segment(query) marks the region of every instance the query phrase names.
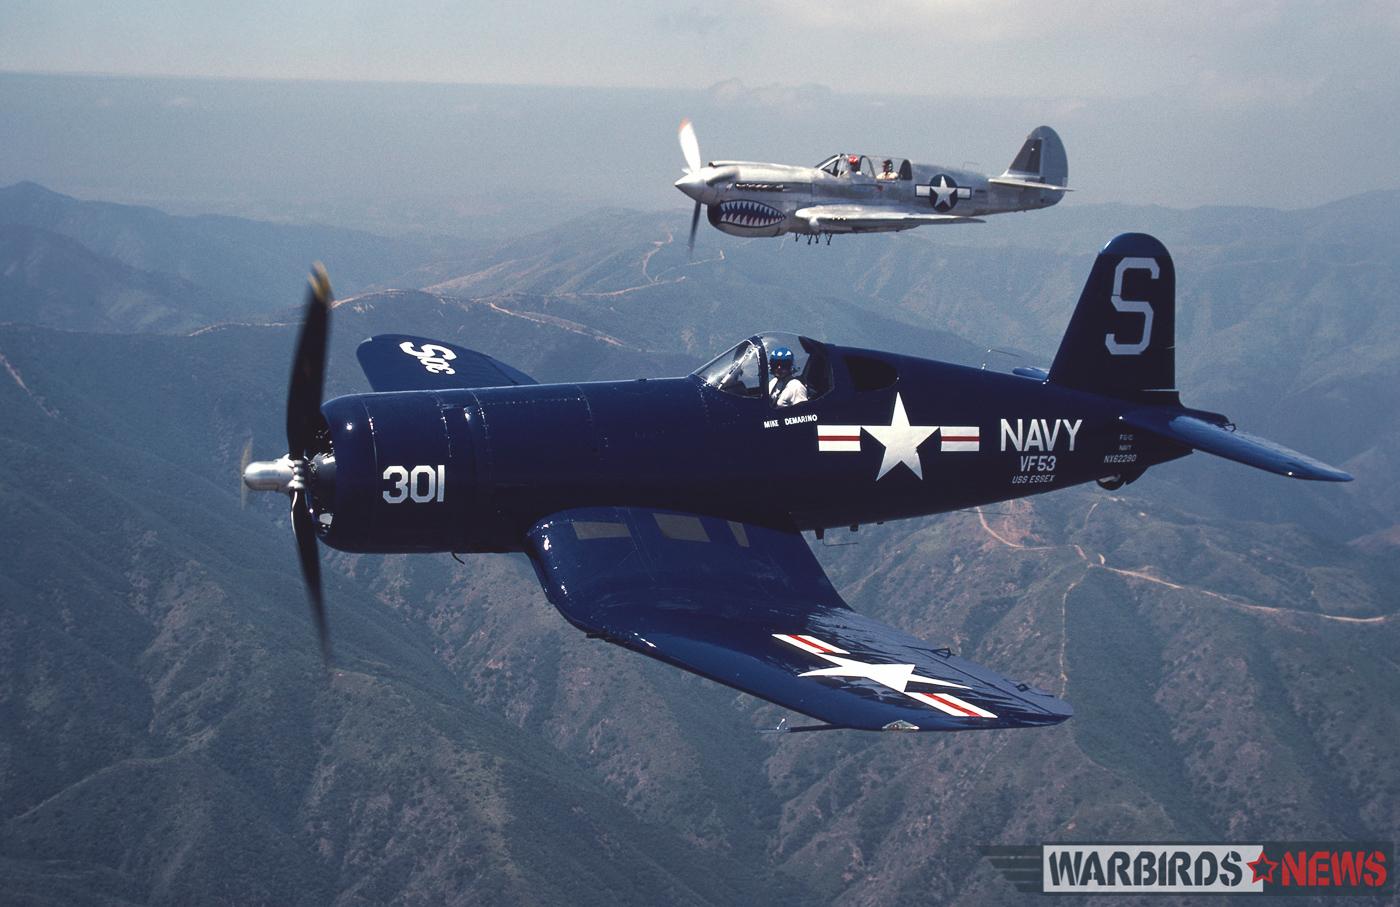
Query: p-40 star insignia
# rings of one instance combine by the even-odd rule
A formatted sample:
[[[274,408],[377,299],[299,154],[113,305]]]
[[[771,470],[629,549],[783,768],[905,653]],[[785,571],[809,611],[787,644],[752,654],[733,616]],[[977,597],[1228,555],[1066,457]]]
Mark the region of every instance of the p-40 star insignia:
[[[941,211],[952,207],[955,202],[957,186],[949,182],[947,176],[941,176],[938,183],[931,186],[931,191],[937,196],[933,206]]]

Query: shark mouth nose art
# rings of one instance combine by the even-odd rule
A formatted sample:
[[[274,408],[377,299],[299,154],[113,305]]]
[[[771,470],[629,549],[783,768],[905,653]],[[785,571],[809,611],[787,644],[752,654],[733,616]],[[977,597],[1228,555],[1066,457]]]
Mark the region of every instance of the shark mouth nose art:
[[[767,228],[780,223],[787,217],[784,213],[770,206],[755,201],[741,200],[721,203],[719,207],[719,221],[726,225],[751,228]]]

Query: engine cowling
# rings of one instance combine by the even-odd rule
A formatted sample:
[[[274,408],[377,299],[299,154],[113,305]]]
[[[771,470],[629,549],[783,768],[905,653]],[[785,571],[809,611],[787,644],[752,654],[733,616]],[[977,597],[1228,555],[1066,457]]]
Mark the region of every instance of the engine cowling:
[[[788,215],[781,209],[758,201],[746,199],[736,199],[708,205],[707,218],[714,228],[731,235],[750,237],[769,237],[781,235],[787,228]]]
[[[428,392],[411,392],[340,397],[321,407],[330,434],[332,481],[311,481],[311,500],[321,540],[339,550],[357,552],[479,551],[473,529],[481,520],[476,505],[476,462],[470,422],[474,416],[471,401]]]

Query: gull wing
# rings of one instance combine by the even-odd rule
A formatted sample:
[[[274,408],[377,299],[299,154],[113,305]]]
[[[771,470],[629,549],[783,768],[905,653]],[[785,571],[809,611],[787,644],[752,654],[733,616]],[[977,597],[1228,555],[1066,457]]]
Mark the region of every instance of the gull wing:
[[[963,223],[983,223],[979,218],[948,214],[903,212],[893,208],[850,204],[812,206],[800,209],[795,213],[796,217],[806,221],[813,232],[901,231],[928,224]]]
[[[507,386],[539,383],[528,375],[490,356],[447,342],[402,334],[383,334],[362,341],[357,349],[357,357],[374,391],[385,392]]]
[[[591,507],[557,513],[537,523],[528,534],[527,549],[549,599],[569,621],[585,632],[820,720],[824,727],[876,730],[964,730],[1049,725],[1071,716],[1069,705],[1053,696],[855,612],[838,595],[799,533],[693,514],[622,507]]]

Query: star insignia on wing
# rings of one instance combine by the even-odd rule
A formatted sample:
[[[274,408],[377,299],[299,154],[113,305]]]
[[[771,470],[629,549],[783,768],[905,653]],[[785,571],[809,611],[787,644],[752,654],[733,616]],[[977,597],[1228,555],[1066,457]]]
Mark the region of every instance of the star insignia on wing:
[[[821,655],[825,659],[834,663],[833,667],[822,668],[803,672],[798,676],[826,676],[868,679],[899,692],[906,692],[909,683],[915,681],[949,687],[967,688],[964,685],[918,675],[914,664],[884,664],[868,663],[835,655]]]

